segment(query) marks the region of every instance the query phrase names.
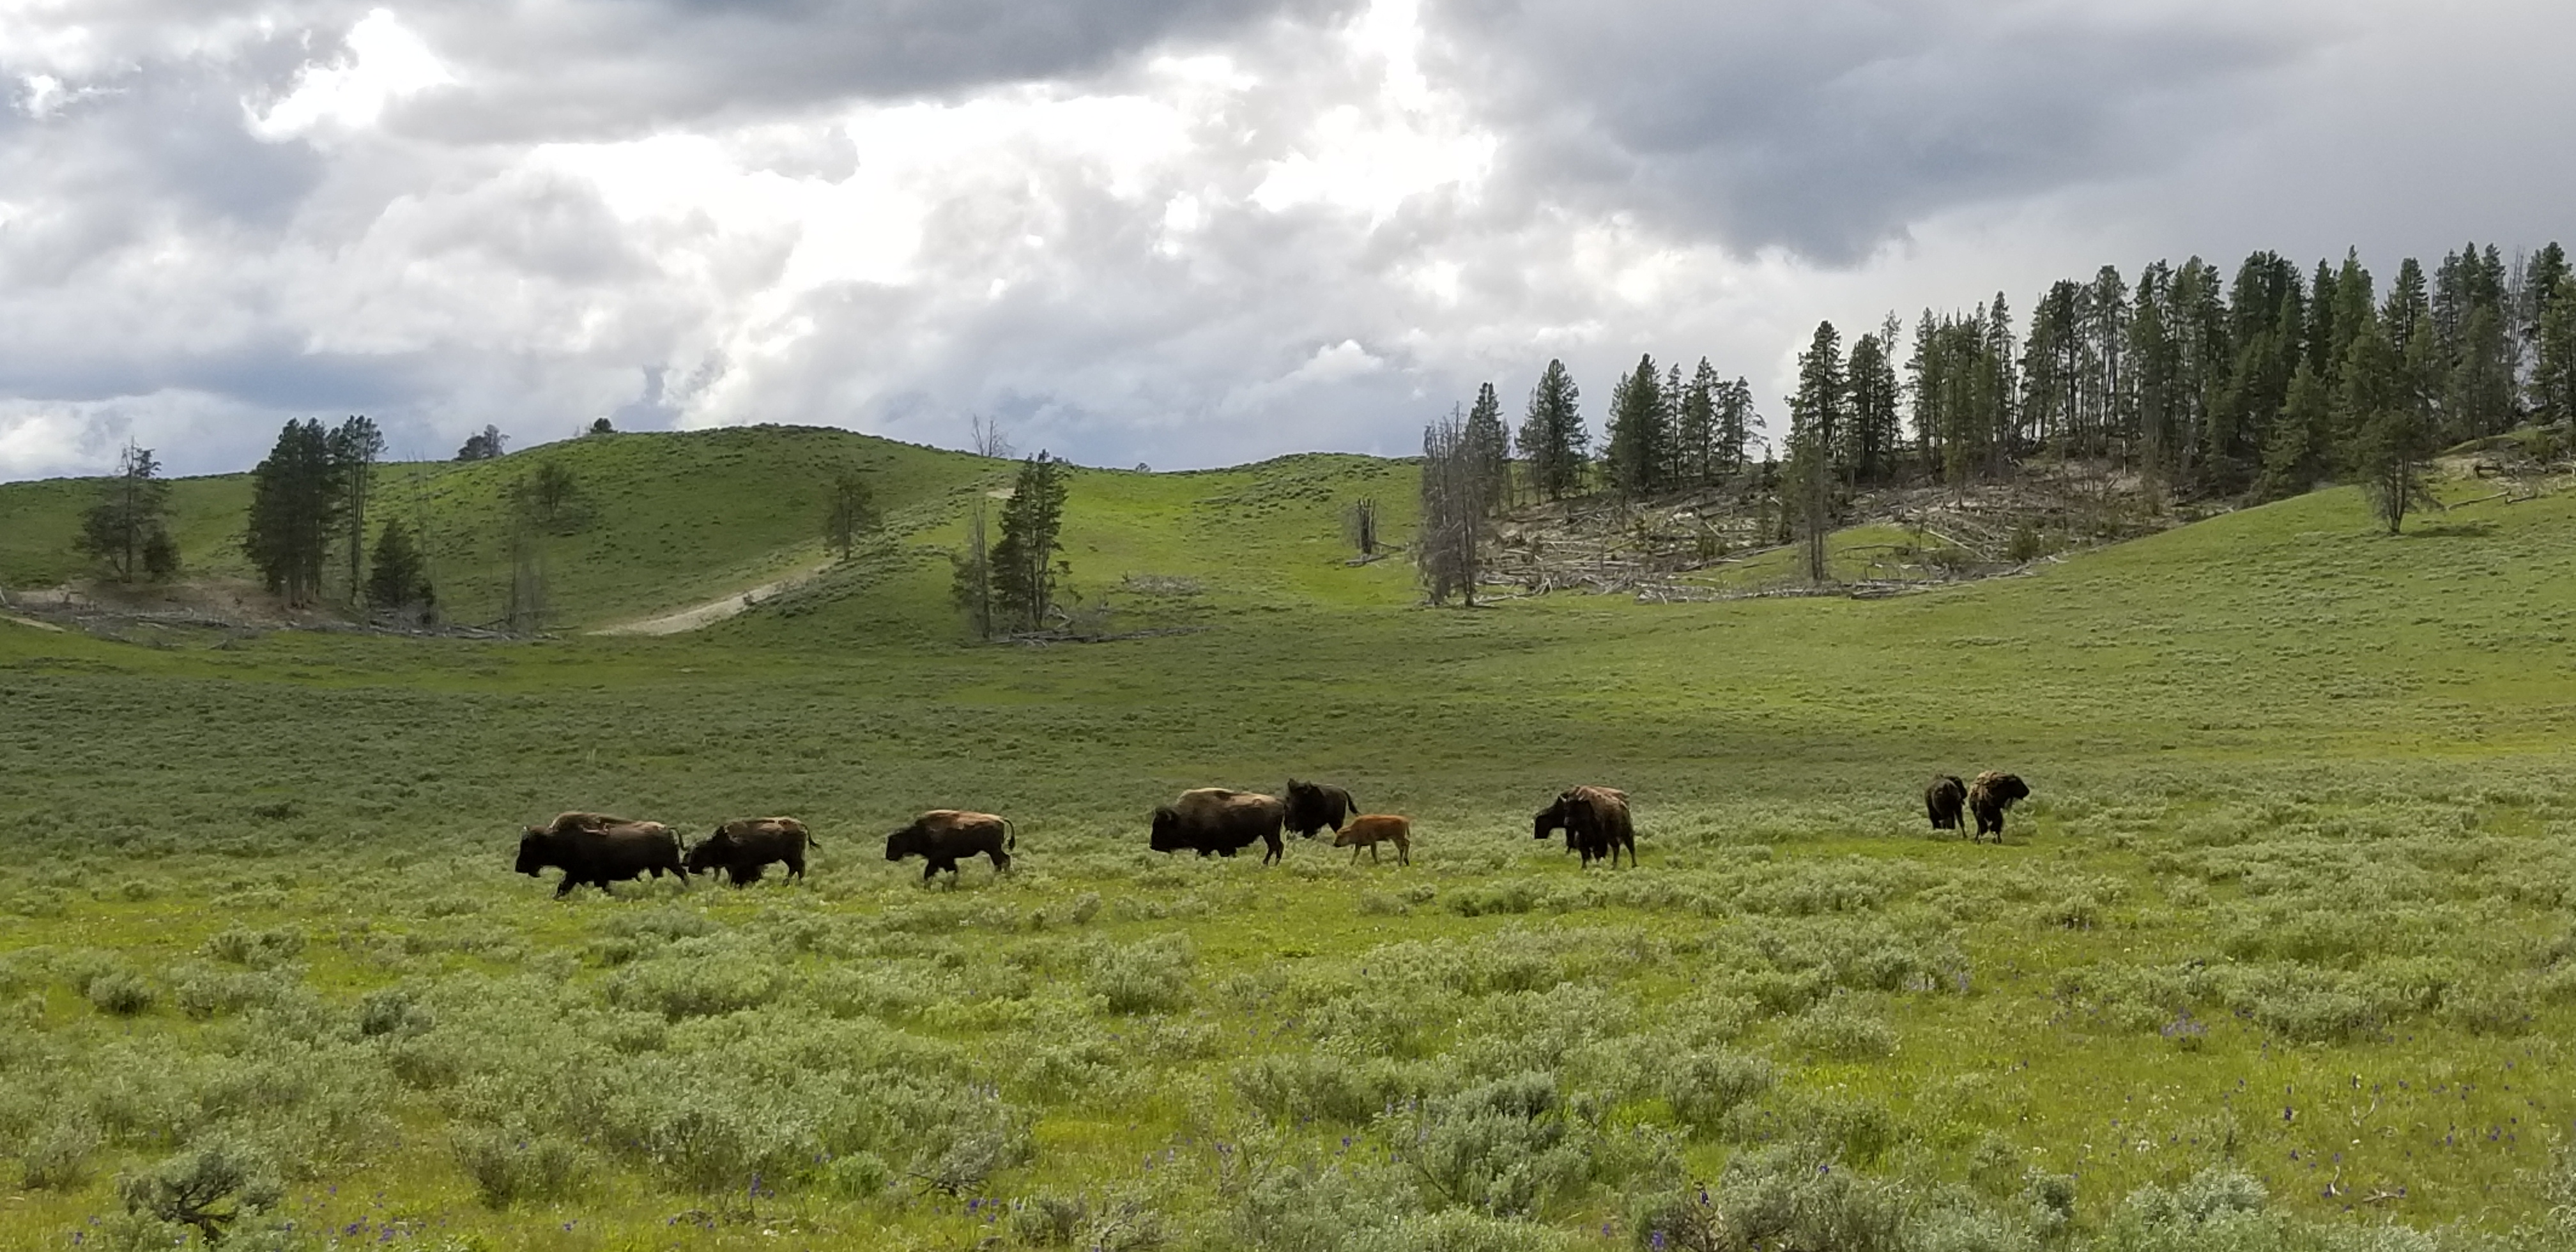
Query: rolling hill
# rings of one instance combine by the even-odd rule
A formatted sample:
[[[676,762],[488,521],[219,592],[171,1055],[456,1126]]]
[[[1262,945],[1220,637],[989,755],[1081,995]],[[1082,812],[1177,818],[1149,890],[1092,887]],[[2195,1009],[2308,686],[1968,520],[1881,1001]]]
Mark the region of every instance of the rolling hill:
[[[562,446],[597,513],[550,557],[567,624],[610,624],[727,593],[813,560],[814,487],[839,457],[876,457],[890,533],[877,549],[732,619],[680,636],[480,640],[136,627],[114,638],[0,625],[0,821],[26,855],[1,897],[0,1131],[29,1177],[0,1237],[30,1243],[118,1212],[112,1178],[232,1135],[279,1169],[299,1223],[490,1248],[659,1246],[685,1220],[698,1247],[775,1246],[779,1235],[878,1247],[1122,1246],[1560,1248],[1799,1245],[1909,1249],[2550,1247],[2570,1171],[2560,1132],[2576,1114],[2575,662],[2576,494],[2475,501],[2382,536],[2351,490],[2325,490],[1983,581],[1900,597],[1670,604],[1559,594],[1466,610],[1423,608],[1401,561],[1346,565],[1340,511],[1362,495],[1409,509],[1408,466],[1322,455],[1188,475],[1083,470],[1072,483],[1065,555],[1080,596],[1181,631],[1088,644],[973,645],[947,603],[947,550],[1003,465],[825,432],[753,430]],[[794,812],[822,838],[812,880],[734,890],[644,883],[564,901],[509,871],[517,827],[570,807],[658,817],[695,836],[721,817]],[[1185,786],[1272,787],[1320,776],[1418,824],[1410,869],[1293,842],[1281,867],[1146,852],[1144,813]],[[927,885],[876,838],[928,807],[985,808],[1018,823],[1016,869]],[[1616,784],[1635,797],[1643,866],[1590,872],[1530,834],[1530,812],[1571,782]],[[502,572],[471,521],[537,453],[422,473],[453,594]],[[2009,767],[2034,786],[1999,847],[1926,830],[1925,779]],[[14,579],[60,575],[30,533],[77,512],[76,485],[0,486],[0,555]],[[215,519],[226,479],[189,482],[190,516]],[[191,558],[223,542],[209,519],[185,525]]]

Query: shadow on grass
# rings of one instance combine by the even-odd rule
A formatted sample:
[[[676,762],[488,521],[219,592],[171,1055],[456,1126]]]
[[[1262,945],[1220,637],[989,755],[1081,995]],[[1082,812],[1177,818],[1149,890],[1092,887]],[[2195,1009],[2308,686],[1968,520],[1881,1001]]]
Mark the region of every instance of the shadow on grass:
[[[2400,532],[2402,538],[2472,538],[2489,536],[2497,529],[2494,521],[2481,519],[2472,521],[2419,523]]]

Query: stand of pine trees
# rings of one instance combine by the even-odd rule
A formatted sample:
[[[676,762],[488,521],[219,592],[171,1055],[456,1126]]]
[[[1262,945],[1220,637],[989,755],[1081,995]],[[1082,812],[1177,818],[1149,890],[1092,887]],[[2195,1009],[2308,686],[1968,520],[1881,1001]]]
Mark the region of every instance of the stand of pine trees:
[[[366,513],[375,465],[385,443],[371,419],[353,415],[336,428],[326,429],[318,419],[287,422],[270,454],[255,468],[242,548],[270,590],[294,607],[308,607],[322,600],[325,572],[335,545],[346,554],[345,598],[353,607],[368,593],[365,575]]]

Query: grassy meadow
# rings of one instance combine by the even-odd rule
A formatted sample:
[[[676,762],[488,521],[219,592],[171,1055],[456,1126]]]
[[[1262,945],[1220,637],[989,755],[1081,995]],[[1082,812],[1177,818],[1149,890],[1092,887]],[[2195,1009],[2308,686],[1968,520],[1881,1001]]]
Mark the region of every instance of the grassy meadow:
[[[847,436],[759,431],[590,441],[422,475],[459,520],[531,455],[570,456],[601,514],[551,554],[560,637],[512,642],[142,627],[108,639],[0,620],[0,816],[15,872],[0,880],[0,1247],[171,1247],[168,1197],[191,1179],[263,1201],[223,1247],[764,1248],[2112,1250],[2560,1248],[2576,1241],[2576,851],[2576,496],[2467,504],[2382,537],[2351,491],[2325,491],[1974,584],[1884,600],[1780,599],[1658,606],[1566,595],[1427,610],[1400,561],[1346,565],[1341,509],[1373,495],[1401,535],[1410,467],[1334,456],[1183,475],[1084,471],[1073,480],[1065,549],[1079,597],[1155,635],[1075,646],[969,646],[947,604],[947,549],[1006,466]],[[570,897],[509,871],[519,826],[572,807],[663,819],[694,838],[728,816],[798,814],[821,840],[811,878],[736,889],[653,881]],[[1282,866],[1147,852],[1146,812],[1190,785],[1277,790],[1289,776],[1330,780],[1417,823],[1411,868],[1293,840]],[[847,457],[878,458],[889,532],[856,559],[746,615],[685,636],[602,639],[571,630],[683,606],[821,559],[806,477]],[[882,857],[883,835],[927,807],[987,808],[1016,820],[1019,864],[935,883]],[[1577,781],[1621,786],[1635,798],[1642,866],[1589,870],[1529,833],[1531,812]],[[1927,830],[1922,784],[1988,767],[2018,771],[2034,788],[1999,847]],[[0,579],[50,577],[42,544],[86,498],[60,483],[0,486]],[[485,594],[499,559],[452,537],[450,603]],[[192,479],[182,501],[240,488]]]

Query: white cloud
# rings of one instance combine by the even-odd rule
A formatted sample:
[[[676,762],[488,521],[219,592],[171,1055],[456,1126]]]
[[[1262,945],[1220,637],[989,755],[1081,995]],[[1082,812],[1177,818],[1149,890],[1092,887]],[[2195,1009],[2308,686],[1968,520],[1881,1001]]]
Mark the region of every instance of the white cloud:
[[[352,130],[374,126],[390,104],[432,88],[456,82],[455,77],[418,34],[405,27],[389,9],[377,8],[348,30],[344,57],[329,63],[309,62],[298,72],[294,89],[263,112],[251,115],[251,130],[265,139],[280,140],[304,135],[326,125]]]

